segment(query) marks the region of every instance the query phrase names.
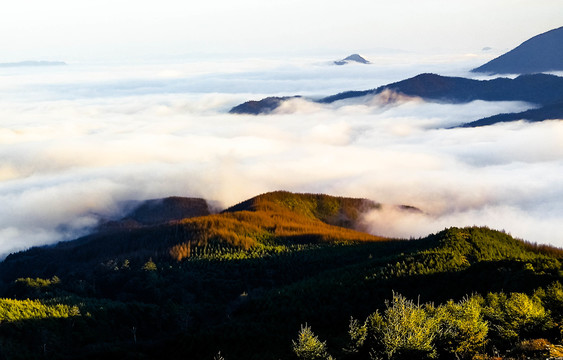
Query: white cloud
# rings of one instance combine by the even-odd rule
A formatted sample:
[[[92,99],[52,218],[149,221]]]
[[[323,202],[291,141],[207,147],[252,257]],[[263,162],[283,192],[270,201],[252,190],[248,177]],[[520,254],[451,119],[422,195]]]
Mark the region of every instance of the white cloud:
[[[471,129],[447,129],[443,128],[501,112],[520,111],[530,105],[516,102],[475,102],[459,105],[438,104],[408,99],[382,105],[381,99],[365,98],[322,106],[302,99],[290,100],[279,113],[267,116],[228,115],[227,110],[238,102],[275,93],[281,83],[294,95],[302,84],[283,81],[285,75],[306,79],[309,94],[326,94],[349,83],[348,89],[361,89],[362,80],[356,80],[357,71],[317,65],[287,66],[264,64],[263,70],[248,71],[247,64],[226,67],[220,76],[202,65],[193,73],[186,64],[162,73],[167,66],[148,67],[142,74],[147,80],[130,81],[134,73],[124,76],[114,69],[101,71],[85,68],[54,73],[35,79],[24,73],[14,74],[0,88],[3,95],[0,120],[0,253],[71,238],[89,231],[99,216],[119,216],[123,200],[156,198],[174,195],[204,197],[228,206],[261,193],[278,189],[370,198],[383,203],[414,205],[425,213],[397,213],[392,209],[366,216],[375,233],[399,237],[422,236],[448,226],[483,225],[504,229],[529,240],[563,245],[563,239],[556,230],[563,220],[563,121],[530,124],[521,122]],[[375,87],[386,82],[381,70],[366,70]],[[229,93],[209,92],[204,80],[216,81],[217,88],[232,84]],[[182,87],[193,79],[199,84]],[[287,72],[276,76],[271,69]],[[251,82],[253,90],[244,89]],[[237,85],[240,78],[245,85]]]

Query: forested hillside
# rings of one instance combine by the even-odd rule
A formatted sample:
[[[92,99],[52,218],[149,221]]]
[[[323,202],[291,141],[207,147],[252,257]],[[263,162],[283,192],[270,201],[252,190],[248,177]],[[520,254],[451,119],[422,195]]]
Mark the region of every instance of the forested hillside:
[[[485,228],[450,228],[417,240],[387,239],[360,232],[363,213],[380,208],[374,201],[307,194],[278,192],[261,195],[217,213],[136,228],[105,230],[82,239],[10,255],[0,266],[0,358],[13,359],[143,359],[326,359],[403,359],[424,358],[447,359],[543,357],[556,354],[562,336],[563,296],[561,262],[563,250],[526,243],[505,233]]]

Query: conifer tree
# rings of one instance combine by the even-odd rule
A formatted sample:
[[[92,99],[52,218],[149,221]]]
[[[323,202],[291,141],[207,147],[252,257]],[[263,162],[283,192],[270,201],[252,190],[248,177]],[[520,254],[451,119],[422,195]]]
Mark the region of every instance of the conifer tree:
[[[306,324],[303,326],[302,324],[298,337],[297,341],[293,341],[293,350],[297,357],[301,360],[334,360],[328,353],[326,349],[326,342],[321,342],[316,335],[312,332],[311,327]]]

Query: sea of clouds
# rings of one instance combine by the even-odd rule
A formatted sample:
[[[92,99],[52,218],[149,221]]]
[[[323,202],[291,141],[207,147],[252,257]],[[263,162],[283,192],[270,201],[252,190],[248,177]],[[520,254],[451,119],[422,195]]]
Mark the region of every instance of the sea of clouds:
[[[226,207],[266,191],[283,190],[368,198],[389,205],[364,216],[371,233],[396,237],[420,237],[450,226],[487,225],[526,240],[563,246],[563,234],[559,231],[563,216],[563,121],[535,123],[515,122],[486,127],[449,129],[453,126],[498,113],[523,111],[533,105],[519,102],[474,102],[456,105],[425,102],[419,99],[399,97],[390,102],[388,94],[322,105],[306,100],[348,90],[370,89],[424,72],[468,76],[467,70],[483,61],[475,56],[419,58],[411,54],[395,54],[373,58],[374,65],[334,66],[320,59],[211,61],[186,63],[120,64],[71,64],[62,67],[0,69],[0,254],[74,238],[92,230],[101,218],[120,218],[125,201],[158,198],[174,195],[207,198]],[[275,114],[260,116],[227,114],[230,108],[242,102],[267,96],[300,94],[306,97],[286,102]],[[390,205],[412,205],[423,212],[402,212]]]

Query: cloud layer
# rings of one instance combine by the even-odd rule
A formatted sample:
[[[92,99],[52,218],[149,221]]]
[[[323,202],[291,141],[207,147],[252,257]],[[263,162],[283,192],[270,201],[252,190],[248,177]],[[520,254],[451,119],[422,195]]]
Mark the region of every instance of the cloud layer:
[[[398,213],[392,206],[365,216],[372,233],[400,237],[418,237],[450,226],[487,225],[529,240],[563,246],[563,237],[557,229],[563,221],[563,124],[559,120],[533,124],[519,122],[480,128],[449,130],[445,128],[497,113],[522,111],[531,105],[514,102],[476,102],[460,105],[428,103],[414,99],[399,99],[389,105],[386,99],[370,98],[321,106],[298,98],[287,103],[277,114],[266,116],[229,115],[225,111],[241,101],[278,92],[280,83],[292,95],[306,83],[308,96],[329,94],[334,90],[374,88],[387,82],[380,69],[354,67],[348,70],[320,64],[259,65],[242,64],[215,74],[212,65],[147,67],[124,75],[115,68],[56,69],[38,77],[23,73],[2,73],[5,81],[0,90],[4,96],[0,106],[0,254],[72,238],[88,232],[100,217],[120,217],[122,201],[178,195],[204,197],[228,206],[255,195],[277,189],[369,198],[387,204],[408,204],[423,209],[423,213]],[[418,68],[388,67],[388,74],[415,73]],[[364,70],[374,86],[365,86],[355,77]]]

